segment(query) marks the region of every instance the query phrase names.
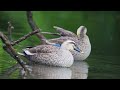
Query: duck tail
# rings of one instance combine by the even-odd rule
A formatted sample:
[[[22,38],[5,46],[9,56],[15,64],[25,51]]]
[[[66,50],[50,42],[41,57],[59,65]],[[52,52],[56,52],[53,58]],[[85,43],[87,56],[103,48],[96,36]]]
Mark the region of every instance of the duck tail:
[[[25,56],[23,53],[17,52],[18,55]]]
[[[28,56],[29,55],[30,56],[35,54],[33,53],[32,53],[28,50],[27,49],[23,49],[23,53]]]

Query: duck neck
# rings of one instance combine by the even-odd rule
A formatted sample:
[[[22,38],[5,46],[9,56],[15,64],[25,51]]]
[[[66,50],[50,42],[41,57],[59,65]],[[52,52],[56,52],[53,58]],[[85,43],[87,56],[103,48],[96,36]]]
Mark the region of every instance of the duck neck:
[[[61,49],[63,49],[68,50],[66,49],[67,45],[68,44],[64,43],[61,45]]]
[[[77,36],[79,37],[77,38],[81,39],[85,37],[87,35],[85,34],[81,34]]]
[[[61,49],[66,49],[65,46],[61,45]]]

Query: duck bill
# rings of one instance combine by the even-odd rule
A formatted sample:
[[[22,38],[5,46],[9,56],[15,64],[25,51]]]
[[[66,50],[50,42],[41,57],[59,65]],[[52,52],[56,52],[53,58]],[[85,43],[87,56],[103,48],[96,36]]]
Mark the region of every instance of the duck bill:
[[[77,47],[73,49],[76,51],[79,52],[82,51]]]

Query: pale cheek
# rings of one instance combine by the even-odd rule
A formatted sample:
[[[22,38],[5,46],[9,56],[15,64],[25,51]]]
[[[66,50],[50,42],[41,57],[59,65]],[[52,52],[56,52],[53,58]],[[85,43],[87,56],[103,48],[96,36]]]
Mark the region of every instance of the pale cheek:
[[[70,46],[70,50],[74,50],[74,46]]]
[[[69,45],[67,45],[67,49],[70,50],[71,50],[71,46]]]

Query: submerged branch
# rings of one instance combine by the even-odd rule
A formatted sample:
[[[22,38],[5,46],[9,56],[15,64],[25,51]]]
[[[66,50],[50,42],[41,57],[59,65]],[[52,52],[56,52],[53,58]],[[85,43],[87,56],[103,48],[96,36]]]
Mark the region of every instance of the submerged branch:
[[[33,31],[38,29],[38,30],[42,31],[40,30],[42,29],[38,28],[33,19],[32,11],[27,11],[27,19],[29,24]],[[43,37],[45,36],[40,33],[42,32],[40,32],[36,34],[39,39],[41,40],[42,44],[46,43],[42,40],[47,38]]]

